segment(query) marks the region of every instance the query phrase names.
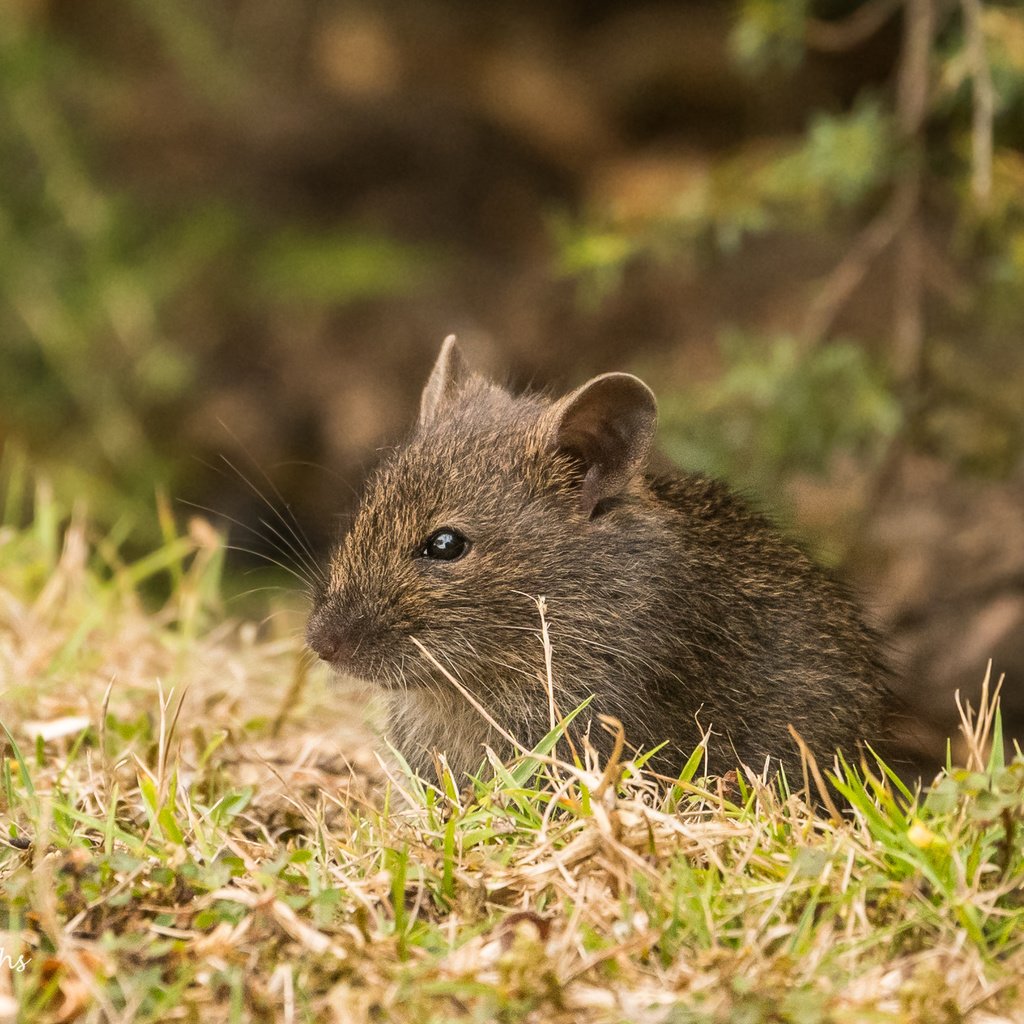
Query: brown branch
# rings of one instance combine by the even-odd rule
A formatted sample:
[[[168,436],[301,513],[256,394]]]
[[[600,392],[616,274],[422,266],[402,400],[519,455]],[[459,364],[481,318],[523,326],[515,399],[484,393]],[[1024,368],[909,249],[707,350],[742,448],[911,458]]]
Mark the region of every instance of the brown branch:
[[[823,52],[842,52],[859,46],[877,32],[896,12],[902,4],[902,0],[869,0],[849,15],[838,21],[825,21],[814,18],[809,19],[805,31],[805,42],[809,48]]]
[[[823,340],[829,333],[836,318],[859,286],[875,261],[893,242],[913,214],[916,200],[906,187],[897,188],[888,204],[860,233],[846,254],[831,272],[808,309],[800,334],[802,344],[809,348]]]
[[[929,63],[936,22],[935,0],[906,0],[904,16],[905,27],[898,74],[896,112],[898,128],[905,139],[911,139],[918,134],[926,116],[929,93]]]
[[[995,110],[995,93],[989,64],[987,59],[982,18],[982,5],[980,0],[960,0],[964,22],[967,52],[971,67],[973,92],[972,129],[972,191],[981,208],[987,206],[991,196],[992,186],[993,126]]]
[[[898,242],[896,304],[894,318],[899,367],[909,373],[918,364],[923,340],[923,288],[921,284],[920,240],[916,228],[921,193],[921,130],[927,115],[930,90],[930,58],[936,24],[936,0],[902,0],[904,25],[903,43],[896,86],[896,124],[905,149],[905,160],[889,202],[859,235],[848,252],[830,274],[807,312],[800,335],[805,347],[817,344],[827,336],[841,310],[847,304],[876,260],[891,245]],[[872,0],[836,27],[870,23],[893,12],[884,0]]]
[[[907,223],[897,246],[894,272],[893,351],[891,363],[895,380],[901,383],[906,391],[913,391],[920,382],[925,336],[924,291],[924,272],[922,227],[917,209],[918,201],[915,196]],[[908,188],[915,193],[919,192],[919,183],[916,177],[908,181]]]
[[[907,223],[896,252],[894,327],[894,363],[897,379],[912,388],[916,385],[923,359],[925,329],[922,243],[919,219],[924,154],[921,133],[927,116],[930,94],[930,61],[936,30],[936,0],[906,0],[904,38],[897,84],[897,124],[907,148],[907,162],[901,178],[900,190],[905,192],[910,206]]]

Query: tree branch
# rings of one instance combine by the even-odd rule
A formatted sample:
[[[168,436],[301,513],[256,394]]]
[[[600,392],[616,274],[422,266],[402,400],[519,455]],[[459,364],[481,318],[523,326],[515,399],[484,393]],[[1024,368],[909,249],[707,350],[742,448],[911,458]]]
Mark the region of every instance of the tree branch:
[[[808,20],[805,32],[805,42],[809,48],[823,52],[841,52],[857,47],[877,32],[895,13],[903,0],[869,0],[843,20],[828,21],[812,18]]]
[[[828,335],[836,318],[859,286],[875,261],[893,242],[910,219],[916,205],[916,196],[901,184],[883,209],[860,233],[845,255],[830,273],[809,307],[799,334],[805,347],[812,347]]]
[[[986,53],[981,0],[960,0],[964,21],[968,57],[971,67],[973,90],[972,131],[972,192],[979,205],[984,208],[990,200],[992,188],[993,130],[995,107],[995,93]]]

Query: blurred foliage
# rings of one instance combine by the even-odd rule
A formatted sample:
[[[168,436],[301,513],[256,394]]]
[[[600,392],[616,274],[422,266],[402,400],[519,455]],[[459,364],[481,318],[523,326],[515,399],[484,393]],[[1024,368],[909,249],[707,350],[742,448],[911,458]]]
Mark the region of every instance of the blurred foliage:
[[[436,255],[426,249],[402,244],[386,237],[361,235],[347,232],[317,235],[288,228],[269,240],[257,258],[253,280],[257,287],[277,299],[285,301],[308,301],[320,303],[342,303],[359,299],[393,295],[398,291],[425,282],[429,277],[428,268],[436,259]]]
[[[66,80],[76,74],[74,58],[49,43],[19,31],[15,19],[5,19],[0,32],[0,143],[6,158],[0,163],[0,329],[5,342],[0,351],[0,423],[3,432],[28,424],[38,439],[59,438],[61,459],[74,466],[100,461],[107,479],[133,491],[140,475],[152,478],[159,465],[139,415],[143,408],[177,394],[188,382],[191,368],[159,334],[159,311],[181,275],[190,273],[195,257],[191,236],[166,237],[158,249],[135,229],[136,221],[124,203],[97,188],[87,170],[73,126],[59,114],[49,95],[54,79]]]
[[[720,376],[666,405],[666,447],[680,463],[768,493],[780,494],[782,480],[794,469],[822,471],[839,450],[875,461],[897,435],[971,471],[1006,475],[1024,465],[1024,366],[1019,341],[1024,324],[1024,68],[1024,9],[1017,3],[938,4],[900,0],[845,3],[840,0],[741,0],[732,41],[733,54],[755,83],[766,75],[795,72],[816,44],[829,53],[854,50],[887,25],[903,37],[892,80],[885,86],[866,85],[846,110],[815,111],[801,134],[785,140],[751,140],[720,156],[646,217],[617,220],[599,209],[577,224],[560,224],[563,271],[576,276],[589,300],[618,286],[629,263],[645,257],[673,260],[682,271],[735,253],[756,236],[836,235],[849,238],[847,255],[808,297],[804,332],[795,338],[724,328]],[[835,333],[834,325],[868,273],[896,264],[889,336],[867,338]],[[915,45],[926,57],[919,67],[911,63]],[[900,320],[911,323],[909,338],[898,336]]]
[[[764,68],[777,61],[793,66],[800,60],[803,54],[806,25],[810,10],[809,0],[743,0],[739,19],[732,38],[733,50],[738,60],[752,67]]]
[[[796,472],[824,472],[836,450],[852,451],[864,457],[875,458],[899,427],[901,412],[885,375],[862,346],[842,340],[805,353],[796,339],[787,336],[765,339],[730,330],[720,338],[725,371],[712,387],[689,388],[661,405],[662,440],[667,454],[680,464],[713,475],[728,467],[732,481],[742,489],[763,495],[773,493],[779,481]]]
[[[649,248],[668,256],[681,245],[711,247],[726,253],[737,250],[746,238],[780,229],[809,229],[825,225],[832,218],[870,197],[889,176],[894,158],[892,125],[877,97],[863,97],[848,114],[815,113],[803,140],[788,144],[762,142],[715,161],[706,175],[676,193],[655,224],[644,225],[645,237],[637,238],[611,224],[558,222],[562,270],[568,274],[600,275],[604,284],[614,285],[625,262]]]
[[[357,22],[388,60],[363,67],[366,91],[308,113],[301,88],[263,121],[263,101],[291,82],[315,77],[331,11],[308,36],[289,75],[266,63],[278,50],[270,4],[247,7],[254,22],[267,15],[263,52],[229,42],[246,18],[230,5],[128,0],[111,15],[101,5],[7,4],[0,25],[0,440],[15,438],[92,503],[97,517],[111,523],[130,508],[146,523],[157,481],[176,491],[184,473],[182,423],[216,387],[246,409],[263,396],[258,386],[232,392],[239,365],[250,358],[274,388],[293,341],[321,332],[302,358],[321,359],[338,309],[428,292],[440,274],[457,281],[445,303],[468,277],[443,242],[407,243],[384,229],[374,153],[356,153],[359,131],[317,134],[306,165],[291,164],[310,124],[327,112],[355,110],[367,122],[418,122],[467,165],[454,190],[472,191],[487,169],[558,134],[537,133],[530,88],[500,104],[482,72],[492,40],[452,78],[461,103],[436,110],[465,114],[467,129],[417,107],[428,41],[402,65],[401,39],[422,24],[407,6]],[[752,96],[833,57],[855,64],[859,47],[888,32],[889,70],[855,77],[858,85],[843,101],[800,98],[801,129],[785,134],[763,115],[726,144],[708,143],[654,210],[621,216],[610,204],[576,214],[564,195],[588,195],[601,162],[577,155],[512,181],[481,205],[479,220],[497,224],[499,261],[528,230],[508,220],[535,200],[548,203],[554,264],[542,267],[531,249],[531,274],[573,277],[593,306],[622,284],[634,263],[656,259],[690,280],[756,246],[790,238],[846,240],[835,267],[810,284],[795,277],[790,310],[756,323],[724,323],[716,378],[664,402],[665,443],[679,461],[776,495],[789,472],[826,470],[837,451],[873,462],[899,437],[975,472],[1015,473],[1024,459],[1024,368],[1019,345],[1024,319],[1024,7],[1008,0],[735,0],[731,52]],[[117,167],[112,136],[146,120],[166,97],[188,130],[219,132],[209,149],[256,139],[285,169],[243,182],[231,181],[247,157],[202,166],[195,188],[171,187],[138,157],[143,170]],[[894,278],[886,333],[862,335],[841,320],[865,275]],[[404,217],[430,193],[406,186],[405,174],[437,184],[452,165],[417,152],[395,177]],[[448,239],[437,225],[460,217],[451,207],[408,216],[416,239]],[[326,200],[356,157],[349,187],[369,212],[361,220]],[[482,306],[515,304],[520,268],[507,294],[474,294],[451,317],[471,320]],[[544,83],[544,61],[509,46],[497,63]],[[923,8],[933,15],[922,68],[910,64],[908,41]],[[130,44],[107,51],[93,39],[121,18]],[[299,419],[324,395],[292,387],[289,414]],[[247,340],[254,323],[281,345],[272,355]],[[471,159],[503,131],[513,140],[480,164]],[[593,81],[581,73],[575,109],[587,112]],[[397,128],[380,151],[406,155]],[[644,145],[630,141],[610,153],[635,158]],[[539,34],[556,24],[523,9]],[[294,429],[304,445],[318,428],[303,421]],[[544,191],[559,176],[573,180],[565,192]],[[150,77],[162,87],[133,106]],[[406,91],[386,92],[407,71]],[[479,72],[483,92],[467,99]],[[746,109],[732,97],[721,109]],[[539,323],[560,322],[545,309]]]
[[[225,296],[244,296],[251,316],[266,316],[275,308],[403,294],[423,285],[431,252],[334,225],[267,222],[238,200],[167,195],[156,205],[111,184],[92,130],[75,115],[85,96],[110,92],[108,73],[37,23],[30,8],[8,7],[0,22],[0,253],[0,443],[24,444],[61,482],[61,491],[84,496],[102,522],[120,520],[129,508],[149,541],[155,539],[151,513],[154,487],[173,482],[186,466],[173,442],[199,380],[194,345],[184,343],[178,312],[211,277]],[[208,34],[192,15],[142,3],[136,12],[148,18],[167,50],[184,62],[186,73],[197,71],[189,57],[211,50]],[[199,75],[222,96],[236,85],[233,75]]]

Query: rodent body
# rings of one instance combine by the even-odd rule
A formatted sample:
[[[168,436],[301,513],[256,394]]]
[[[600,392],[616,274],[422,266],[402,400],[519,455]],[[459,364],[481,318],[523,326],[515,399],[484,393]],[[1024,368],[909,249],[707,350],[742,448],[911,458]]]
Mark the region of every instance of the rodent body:
[[[821,758],[880,736],[887,678],[874,637],[845,593],[799,550],[719,483],[699,477],[651,478],[644,470],[655,426],[655,400],[643,382],[625,374],[602,375],[557,402],[538,395],[515,396],[467,369],[449,338],[424,392],[418,429],[372,476],[351,529],[332,556],[327,584],[316,599],[306,635],[313,650],[344,672],[382,685],[388,698],[391,740],[418,772],[430,775],[435,751],[444,752],[456,773],[475,771],[483,761],[485,743],[507,757],[511,746],[422,653],[414,638],[519,742],[530,748],[550,729],[550,714],[537,597],[545,597],[555,702],[564,715],[593,695],[593,701],[571,727],[607,755],[614,738],[595,721],[599,713],[620,719],[630,745],[649,749],[667,740],[653,764],[673,774],[711,726],[710,769],[719,773],[742,763],[760,771],[770,756],[798,780],[799,756],[786,730],[790,722]]]

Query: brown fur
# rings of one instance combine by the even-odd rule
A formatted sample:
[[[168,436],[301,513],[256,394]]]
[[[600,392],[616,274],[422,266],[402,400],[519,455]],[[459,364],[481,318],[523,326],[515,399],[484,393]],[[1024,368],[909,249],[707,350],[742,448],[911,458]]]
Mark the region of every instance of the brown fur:
[[[512,752],[459,691],[422,657],[412,640],[414,636],[522,743],[531,747],[550,727],[536,597],[547,598],[557,705],[565,714],[593,693],[595,700],[572,728],[576,737],[599,712],[620,718],[630,743],[647,748],[668,741],[656,765],[674,772],[700,739],[701,727],[712,726],[711,770],[723,772],[740,761],[758,770],[773,756],[797,779],[799,760],[786,728],[791,722],[820,756],[879,737],[886,677],[874,637],[845,593],[796,548],[720,484],[701,477],[652,478],[641,472],[653,428],[654,402],[643,383],[625,375],[605,375],[557,403],[535,394],[516,397],[466,369],[452,343],[447,343],[424,395],[419,428],[371,478],[351,530],[331,558],[328,584],[317,597],[307,631],[312,648],[344,672],[382,685],[390,706],[390,739],[420,772],[429,771],[432,751],[443,750],[457,773],[477,769],[487,743],[504,756]],[[436,562],[415,555],[427,535],[444,526],[459,528],[472,542],[472,550],[457,562]],[[592,723],[589,740],[607,754],[611,737]]]

